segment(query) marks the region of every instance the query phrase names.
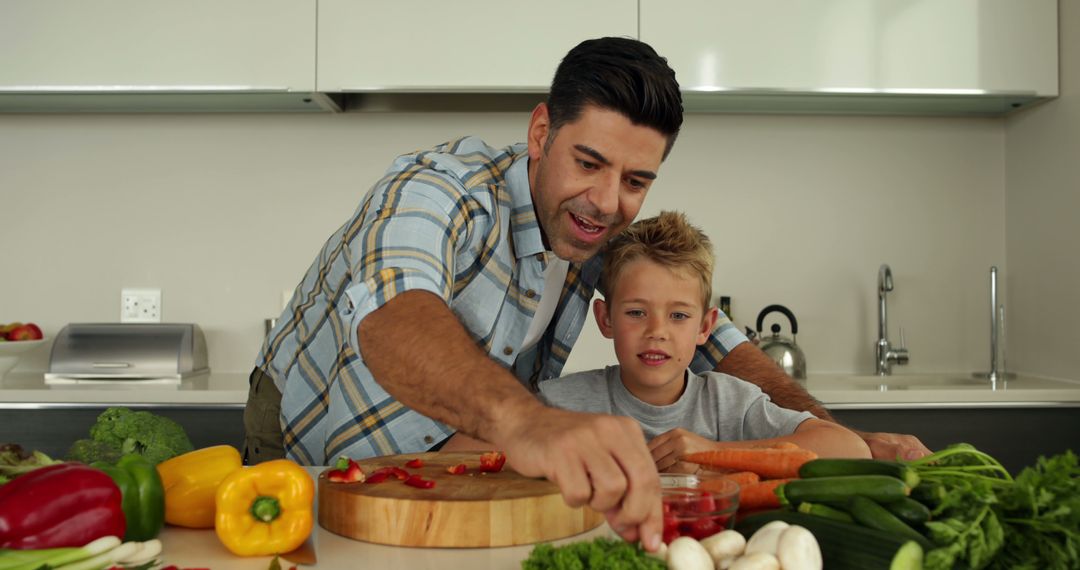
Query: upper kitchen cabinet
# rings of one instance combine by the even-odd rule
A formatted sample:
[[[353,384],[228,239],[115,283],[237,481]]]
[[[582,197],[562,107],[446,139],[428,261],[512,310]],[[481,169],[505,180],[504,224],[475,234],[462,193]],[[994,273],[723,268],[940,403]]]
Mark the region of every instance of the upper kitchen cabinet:
[[[3,0],[0,4],[0,111],[289,111],[322,110],[330,104],[328,98],[315,94],[316,0],[188,0],[181,2],[165,0],[115,0],[91,2],[80,0]]]
[[[690,110],[719,111],[784,111],[826,113],[1001,114],[1033,102],[1058,95],[1057,0],[640,0],[640,37],[666,56],[676,71]]]
[[[516,92],[546,93],[557,65],[568,50],[583,40],[603,36],[637,36],[637,0],[551,0],[538,4],[514,0],[416,0],[408,3],[395,0],[319,0],[318,89],[325,92],[450,93]]]

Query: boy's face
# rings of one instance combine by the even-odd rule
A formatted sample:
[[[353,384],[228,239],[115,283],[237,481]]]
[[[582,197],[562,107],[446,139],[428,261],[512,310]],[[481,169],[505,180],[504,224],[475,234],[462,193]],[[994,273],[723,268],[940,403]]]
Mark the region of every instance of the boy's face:
[[[614,285],[606,301],[598,299],[594,304],[594,314],[603,336],[613,339],[624,385],[638,398],[654,405],[667,405],[677,400],[683,389],[683,378],[697,347],[708,339],[717,318],[716,309],[706,310],[702,304],[701,281],[689,272],[674,271],[649,259],[639,258],[625,265],[614,280]]]
[[[632,124],[629,119],[617,112],[588,105],[576,121],[563,125],[549,143],[550,126],[546,106],[541,104],[533,111],[528,134],[529,172],[534,208],[549,249],[562,259],[579,262],[593,257],[606,242],[627,227],[638,214],[646,194],[659,169],[667,141],[665,136],[653,128]]]

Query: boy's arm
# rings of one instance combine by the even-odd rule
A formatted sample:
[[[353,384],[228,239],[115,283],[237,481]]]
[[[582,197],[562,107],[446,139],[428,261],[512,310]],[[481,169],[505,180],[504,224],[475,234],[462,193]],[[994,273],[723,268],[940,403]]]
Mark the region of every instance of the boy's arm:
[[[666,472],[694,472],[698,466],[680,461],[681,457],[696,452],[727,447],[766,447],[779,442],[791,442],[804,449],[814,451],[820,457],[838,457],[867,458],[872,457],[869,448],[860,436],[838,424],[816,419],[807,419],[801,423],[791,435],[767,439],[717,442],[710,440],[681,428],[676,428],[658,436],[649,442],[648,446],[659,471]]]

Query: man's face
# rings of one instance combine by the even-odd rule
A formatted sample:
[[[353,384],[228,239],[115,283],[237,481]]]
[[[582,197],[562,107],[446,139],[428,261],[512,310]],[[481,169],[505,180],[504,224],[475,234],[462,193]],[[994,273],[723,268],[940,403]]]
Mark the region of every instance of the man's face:
[[[561,127],[550,141],[546,106],[541,105],[534,110],[529,130],[530,182],[535,211],[549,249],[562,259],[581,262],[595,255],[607,241],[627,227],[637,215],[662,161],[667,138],[654,128],[631,124],[621,113],[593,106],[587,106],[577,120]]]

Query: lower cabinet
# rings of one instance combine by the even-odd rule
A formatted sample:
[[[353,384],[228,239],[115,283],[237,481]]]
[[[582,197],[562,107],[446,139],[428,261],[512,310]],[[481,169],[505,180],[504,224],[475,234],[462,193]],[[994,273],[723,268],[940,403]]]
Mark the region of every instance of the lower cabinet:
[[[1038,457],[1060,453],[1069,449],[1080,453],[1080,407],[1047,407],[1011,408],[886,409],[834,409],[829,411],[844,425],[864,431],[881,431],[916,435],[932,450],[937,451],[950,444],[963,442],[971,444],[995,457],[1014,475],[1024,467],[1034,465]]]
[[[0,443],[19,443],[24,449],[42,451],[51,457],[64,458],[73,442],[79,439],[88,438],[90,427],[95,423],[97,418],[108,406],[92,407],[80,407],[73,408],[13,409],[3,410],[4,424],[0,432]],[[243,406],[164,407],[130,407],[134,410],[143,410],[175,420],[184,428],[196,449],[209,446],[225,444],[233,446],[242,451],[243,431]]]

